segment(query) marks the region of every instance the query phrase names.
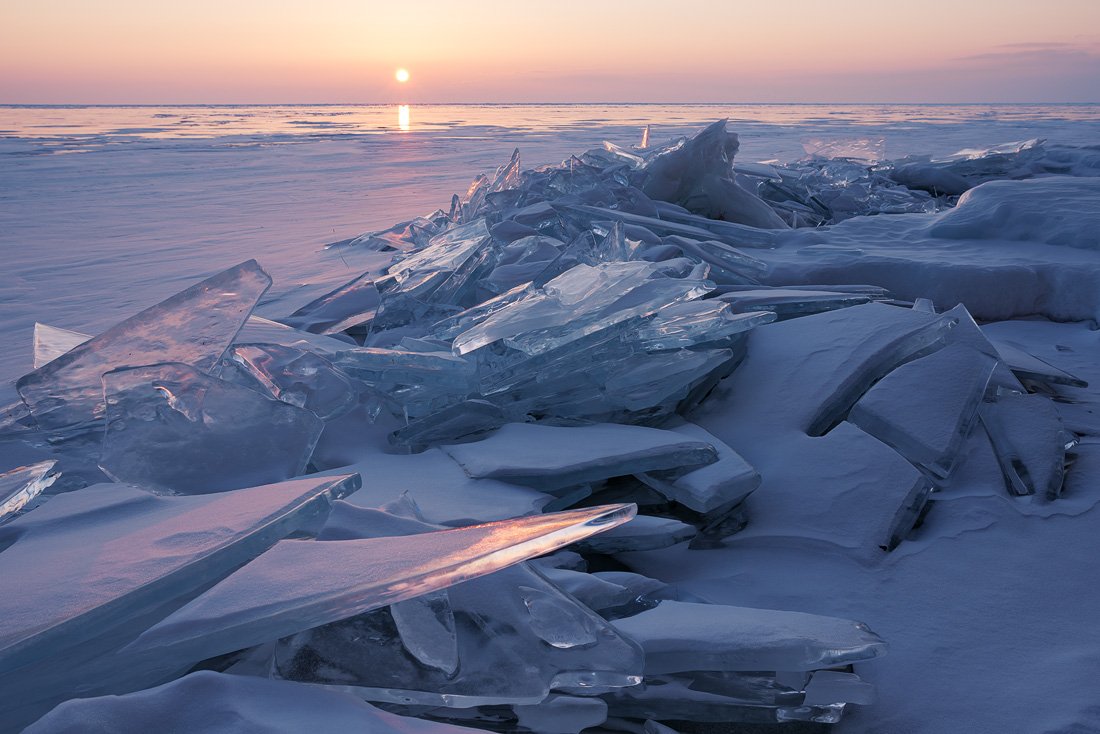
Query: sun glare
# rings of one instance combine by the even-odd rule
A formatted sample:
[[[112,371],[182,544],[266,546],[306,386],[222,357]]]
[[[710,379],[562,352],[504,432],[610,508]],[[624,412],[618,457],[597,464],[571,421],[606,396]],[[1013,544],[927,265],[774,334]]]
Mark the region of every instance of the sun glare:
[[[409,81],[410,77],[409,71],[403,68],[398,68],[395,73],[395,79],[400,83],[405,83]]]

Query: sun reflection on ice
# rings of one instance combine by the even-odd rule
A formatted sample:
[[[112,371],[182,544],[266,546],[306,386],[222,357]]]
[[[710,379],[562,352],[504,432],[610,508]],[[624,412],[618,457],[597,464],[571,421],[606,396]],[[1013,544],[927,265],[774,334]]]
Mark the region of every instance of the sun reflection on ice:
[[[410,130],[410,109],[408,104],[398,105],[398,126],[401,131],[406,132]]]

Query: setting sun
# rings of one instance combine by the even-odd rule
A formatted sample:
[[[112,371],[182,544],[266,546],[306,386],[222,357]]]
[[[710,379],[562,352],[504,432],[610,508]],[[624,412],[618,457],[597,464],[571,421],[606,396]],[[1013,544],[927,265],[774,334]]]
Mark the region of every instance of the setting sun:
[[[409,81],[410,77],[409,71],[403,68],[398,68],[395,73],[395,79],[400,83],[405,83]]]

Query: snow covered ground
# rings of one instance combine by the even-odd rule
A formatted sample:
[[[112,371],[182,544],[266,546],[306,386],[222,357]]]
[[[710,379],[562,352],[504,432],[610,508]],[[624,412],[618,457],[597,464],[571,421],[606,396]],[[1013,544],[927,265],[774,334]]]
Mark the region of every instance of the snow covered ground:
[[[0,528],[0,608],[11,623],[0,641],[0,685],[20,726],[65,698],[144,689],[199,667],[335,687],[198,673],[145,693],[62,705],[32,731],[75,731],[93,716],[129,732],[166,724],[197,695],[217,704],[177,724],[195,731],[235,716],[265,727],[375,727],[382,731],[456,731],[453,726],[397,718],[336,691],[351,690],[386,708],[458,724],[540,732],[631,731],[675,721],[834,721],[842,733],[1100,732],[1100,599],[1093,562],[1100,551],[1100,260],[1100,106],[413,107],[407,128],[395,108],[0,108],[0,243],[5,259],[0,377],[7,383],[60,356],[0,395],[32,415],[0,421],[0,470],[62,458],[1,480],[0,507],[50,499]],[[607,139],[618,145],[539,178],[504,166],[449,215],[360,245],[321,248],[437,209],[520,147],[524,169],[577,154]],[[73,346],[206,277],[254,256],[274,279],[255,312],[313,332],[305,335],[252,319],[233,340],[267,279],[248,262],[71,352]],[[653,146],[727,115],[741,150],[715,128],[661,157],[633,147],[648,123]],[[931,164],[912,158],[871,175],[872,161],[949,154],[1041,137],[1051,144]],[[759,225],[708,223],[677,205]],[[816,151],[821,171],[780,166]],[[115,484],[76,488],[106,478],[158,489],[165,497]],[[33,350],[34,321],[82,333],[43,332]],[[263,701],[276,699],[289,717],[275,724]],[[496,571],[569,544],[569,551]],[[785,228],[818,216],[830,226]],[[963,197],[934,189],[962,181]],[[442,532],[475,521],[501,523]]]

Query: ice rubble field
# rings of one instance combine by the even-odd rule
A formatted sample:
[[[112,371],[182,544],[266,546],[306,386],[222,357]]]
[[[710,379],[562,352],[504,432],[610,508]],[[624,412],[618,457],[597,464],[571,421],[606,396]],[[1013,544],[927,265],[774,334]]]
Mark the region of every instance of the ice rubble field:
[[[6,731],[465,731],[570,732],[841,731],[845,732],[1100,732],[1098,614],[1100,427],[1094,386],[1100,378],[1100,148],[1032,140],[949,156],[870,161],[860,150],[826,151],[791,164],[741,162],[738,139],[720,121],[687,138],[597,149],[528,171],[518,155],[440,210],[336,245],[365,266],[328,290],[307,290],[254,313],[273,281],[256,259],[236,264],[92,335],[61,322],[34,326],[34,369],[16,380],[0,419],[0,726]]]

